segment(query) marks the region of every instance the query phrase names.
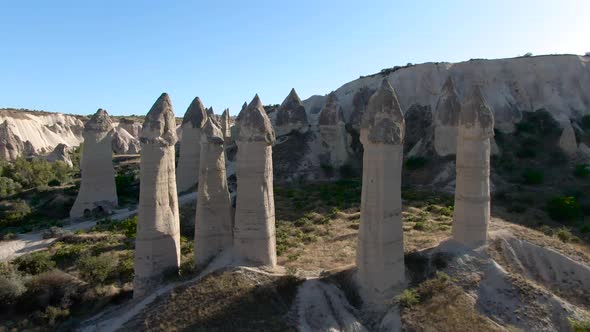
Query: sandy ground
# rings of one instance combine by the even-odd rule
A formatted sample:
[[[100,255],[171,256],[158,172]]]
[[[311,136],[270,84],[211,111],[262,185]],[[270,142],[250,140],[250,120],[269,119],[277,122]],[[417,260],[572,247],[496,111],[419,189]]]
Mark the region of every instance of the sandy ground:
[[[10,241],[4,241],[0,242],[0,262],[14,259],[25,254],[48,248],[57,238],[43,239],[43,231],[40,232],[19,234],[18,239]],[[90,220],[77,223],[63,227],[63,229],[74,232],[78,230],[86,230],[91,228],[96,225],[97,220]],[[115,210],[114,214],[109,217],[113,220],[120,221],[137,214],[137,209],[130,210],[124,209],[126,210]],[[196,200],[197,194],[196,192],[179,196],[179,206]]]

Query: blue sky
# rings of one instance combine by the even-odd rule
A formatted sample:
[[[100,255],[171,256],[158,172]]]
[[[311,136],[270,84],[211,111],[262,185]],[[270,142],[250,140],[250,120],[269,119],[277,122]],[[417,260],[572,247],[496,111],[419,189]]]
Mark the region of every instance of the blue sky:
[[[116,115],[145,114],[162,91],[170,94],[177,116],[182,116],[191,100],[197,95],[218,114],[227,106],[235,115],[241,104],[258,93],[265,104],[281,103],[293,86],[303,100],[314,94],[325,94],[354,79],[396,65],[434,61],[460,61],[476,58],[512,57],[529,52],[536,54],[561,53],[581,54],[590,51],[590,1],[584,0],[404,1],[386,0],[364,1],[112,1],[16,1],[0,0],[0,107],[28,108],[79,114],[90,114],[100,107]]]

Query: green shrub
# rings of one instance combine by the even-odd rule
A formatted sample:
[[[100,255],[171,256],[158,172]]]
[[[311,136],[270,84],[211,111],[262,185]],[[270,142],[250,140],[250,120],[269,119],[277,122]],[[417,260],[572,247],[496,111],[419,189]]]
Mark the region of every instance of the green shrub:
[[[590,332],[590,320],[576,320],[568,317],[568,321],[571,327],[574,332]]]
[[[13,179],[6,177],[0,177],[0,197],[6,197],[17,193],[21,191],[22,190],[22,186],[17,182],[16,183]]]
[[[48,306],[42,316],[43,320],[45,321],[47,325],[52,326],[56,325],[56,323],[63,320],[69,316],[71,311],[67,308],[62,308],[54,306]]]
[[[420,221],[416,222],[413,228],[420,231],[425,231],[429,229],[428,225],[423,221]]]
[[[87,281],[93,283],[103,283],[111,274],[115,270],[116,266],[116,262],[111,257],[104,255],[98,256],[94,256],[86,255],[81,257],[77,264],[78,269],[82,278]]]
[[[14,263],[18,270],[24,273],[35,275],[48,271],[55,268],[55,262],[51,260],[51,255],[46,251],[39,251],[30,254],[21,256],[15,259]]]
[[[428,163],[427,159],[423,157],[412,156],[407,159],[404,164],[405,167],[410,170],[414,170],[422,168]]]
[[[60,270],[51,270],[33,277],[27,283],[27,292],[21,297],[19,305],[30,311],[45,308],[50,305],[55,306],[60,306],[64,307],[69,306],[72,302],[79,294],[82,288],[77,280],[70,275]]]
[[[587,114],[587,115],[582,116],[581,121],[582,127],[585,129],[590,129],[590,115]]]
[[[551,199],[547,204],[546,209],[550,217],[555,220],[565,222],[569,222],[580,219],[583,215],[582,209],[580,205],[574,197],[570,196],[561,196]]]
[[[135,196],[137,194],[134,189],[133,185],[135,181],[135,172],[121,172],[116,175],[115,180],[116,188],[119,199],[123,200],[127,197],[131,196]]]
[[[590,174],[590,169],[589,165],[585,164],[576,164],[574,170],[574,176],[580,178],[587,178]]]
[[[7,204],[0,207],[0,227],[12,226],[16,226],[32,213],[32,209],[30,207],[24,200],[19,200],[11,204]]]
[[[555,234],[561,241],[565,243],[572,242],[578,242],[579,240],[576,236],[571,233],[570,229],[563,227],[558,230]]]
[[[543,183],[544,179],[544,175],[542,171],[541,170],[533,169],[525,169],[522,174],[523,182],[526,184],[531,185],[535,185]]]
[[[405,289],[400,295],[396,296],[395,300],[403,307],[405,308],[409,308],[419,303],[419,296],[416,290],[410,289]]]
[[[7,275],[0,275],[0,308],[4,306],[9,306],[15,303],[21,295],[25,293],[26,287],[23,278],[19,274],[15,273],[11,273]]]

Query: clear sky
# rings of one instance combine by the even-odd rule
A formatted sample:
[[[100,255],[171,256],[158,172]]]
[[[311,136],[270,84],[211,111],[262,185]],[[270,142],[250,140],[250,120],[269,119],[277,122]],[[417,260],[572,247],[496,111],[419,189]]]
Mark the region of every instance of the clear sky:
[[[191,100],[197,95],[218,114],[227,106],[235,116],[244,100],[249,102],[257,92],[264,104],[281,103],[293,86],[303,100],[314,94],[325,94],[354,79],[396,65],[437,61],[460,61],[476,58],[511,57],[526,54],[570,53],[581,54],[590,51],[590,0],[398,1],[394,0],[282,1],[162,1],[100,0],[54,1],[0,0],[0,107],[28,108],[79,114],[91,114],[101,107],[116,115],[145,114],[162,91],[170,94],[177,116],[182,116]]]

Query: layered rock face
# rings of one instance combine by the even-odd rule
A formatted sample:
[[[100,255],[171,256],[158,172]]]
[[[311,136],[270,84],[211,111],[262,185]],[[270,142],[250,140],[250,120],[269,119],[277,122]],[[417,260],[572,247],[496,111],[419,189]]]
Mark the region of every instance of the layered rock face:
[[[133,136],[126,130],[123,127],[119,126],[113,129],[112,149],[115,154],[138,154],[141,149],[139,139]]]
[[[165,92],[159,97],[146,116],[141,135],[140,194],[139,200],[137,233],[135,245],[135,264],[134,297],[141,297],[150,291],[154,285],[159,282],[164,272],[177,270],[180,263],[180,249],[179,216],[175,170],[175,155],[174,146],[177,140],[175,129],[175,119],[171,102],[168,96]]]
[[[78,146],[83,140],[83,136],[84,122],[79,119],[80,117],[55,113],[10,109],[0,109],[0,124],[8,120],[11,127],[11,132],[24,144],[28,141],[25,151],[20,151],[19,156],[24,155],[29,155],[33,153],[44,154],[48,153],[61,143],[71,146]],[[0,136],[0,140],[4,140],[4,136]]]
[[[336,94],[332,91],[328,96],[325,106],[321,110],[318,121],[319,127],[319,131],[322,140],[323,156],[319,157],[326,160],[322,161],[336,168],[343,165],[347,162],[349,155],[347,148],[348,144],[347,135],[344,122],[342,116],[342,111]]]
[[[62,143],[62,144],[57,145],[53,151],[45,157],[46,160],[51,162],[60,161],[64,162],[64,163],[70,167],[74,166],[71,159],[71,155],[73,151],[73,149]]]
[[[185,113],[181,127],[182,133],[182,140],[180,144],[180,149],[177,174],[177,188],[179,192],[185,192],[195,187],[199,180],[200,151],[201,147],[200,141],[201,137],[201,129],[205,123],[208,117],[207,112],[200,99],[197,96],[192,102]]]
[[[401,216],[401,174],[403,158],[403,144],[405,128],[404,119],[397,96],[388,81],[384,79],[380,87],[370,99],[361,124],[361,141],[364,148],[361,205],[361,219],[358,237],[356,262],[358,270],[357,274],[362,296],[365,302],[380,307],[385,305],[405,284],[405,276],[402,221]]]
[[[461,105],[456,160],[456,181],[453,232],[453,239],[467,247],[474,248],[486,244],[487,240],[487,232],[490,216],[490,140],[493,136],[494,120],[493,114],[486,102],[479,86],[475,86],[472,92]]]
[[[225,164],[224,141],[222,131],[210,117],[202,129],[200,144],[201,144],[198,193],[195,224],[195,263],[197,267],[203,266],[222,251],[232,246],[233,236],[230,195],[228,189]]]
[[[236,141],[238,148],[236,159],[237,193],[234,234],[234,250],[239,257],[249,263],[274,267],[276,263],[275,217],[273,185],[272,146],[275,141],[275,134],[269,119],[257,94],[250,104],[240,112],[237,122],[238,131]]]
[[[5,160],[13,161],[23,154],[25,149],[24,144],[20,138],[21,137],[16,136],[14,132],[15,127],[10,123],[6,120],[0,125],[0,157]]]
[[[275,121],[275,130],[278,137],[294,131],[306,130],[309,125],[305,108],[301,105],[301,100],[293,88],[277,110]]]
[[[99,109],[84,126],[84,145],[81,160],[81,183],[77,198],[70,212],[70,218],[78,218],[90,215],[96,208],[100,212],[108,210],[118,205],[118,201],[115,183],[115,173],[112,162],[112,122],[108,114],[105,110]]]

